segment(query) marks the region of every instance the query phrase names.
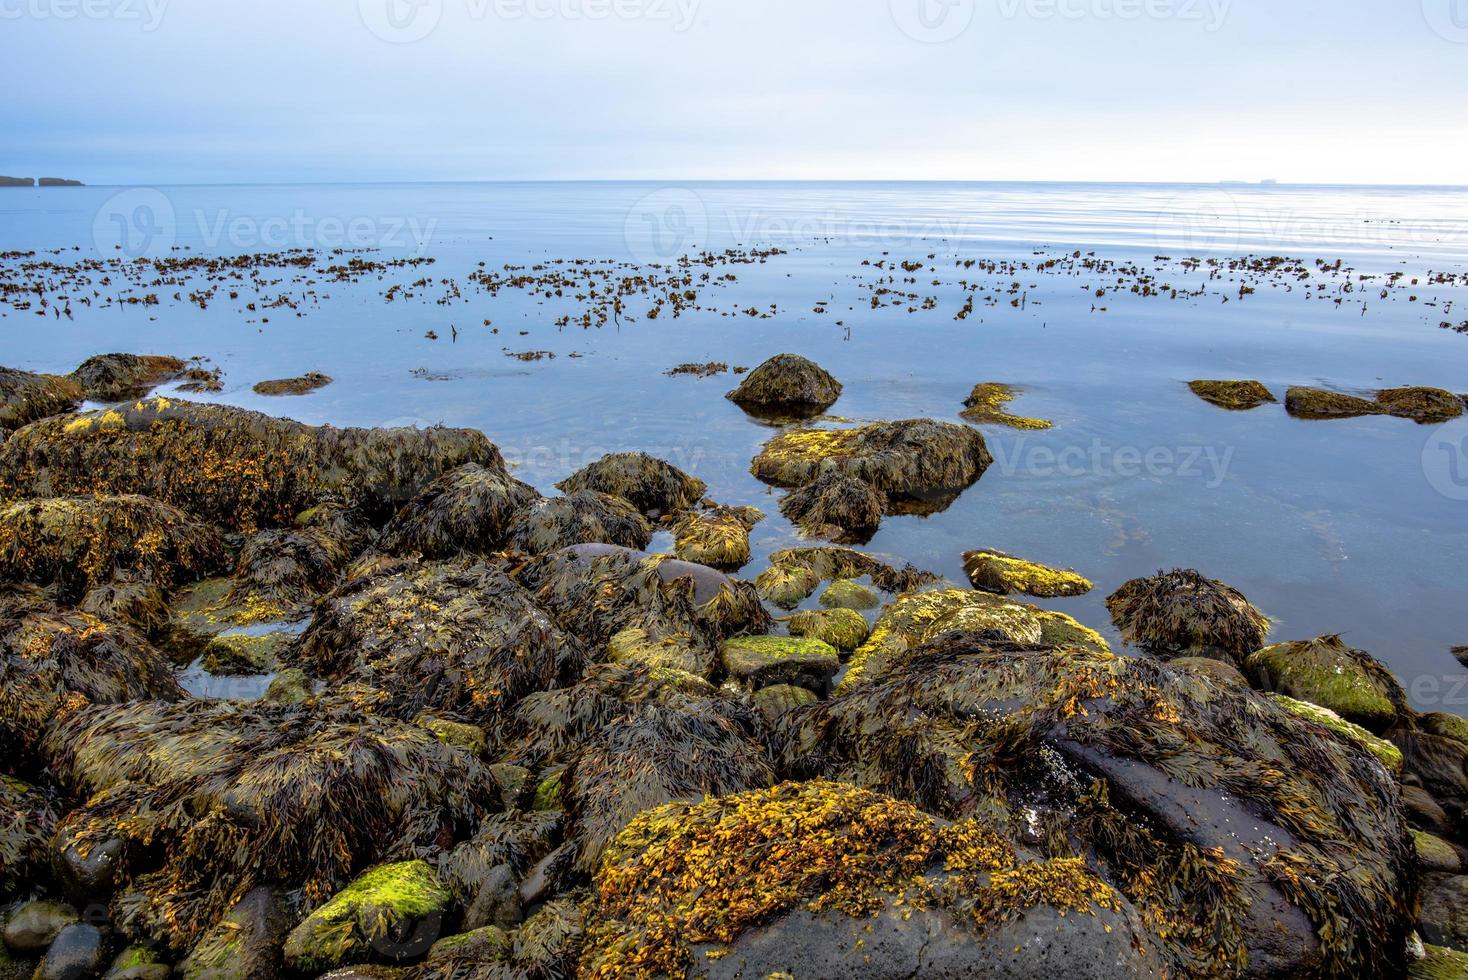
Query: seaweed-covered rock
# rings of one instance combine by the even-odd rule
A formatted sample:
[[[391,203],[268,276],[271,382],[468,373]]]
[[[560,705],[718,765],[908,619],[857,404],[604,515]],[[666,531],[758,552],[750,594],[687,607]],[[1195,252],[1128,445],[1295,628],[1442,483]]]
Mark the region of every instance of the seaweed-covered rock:
[[[1344,418],[1386,414],[1386,409],[1375,401],[1348,394],[1322,389],[1296,386],[1288,389],[1285,402],[1288,413],[1298,418],[1314,420]]]
[[[383,549],[394,554],[419,554],[427,558],[447,558],[466,553],[489,554],[504,546],[517,518],[540,498],[535,489],[509,476],[502,467],[471,464],[449,472],[435,481],[397,514],[384,530],[380,543]]]
[[[222,537],[215,529],[166,504],[145,497],[128,495],[112,497],[61,498],[23,501],[0,507],[0,578],[46,585],[55,583],[69,600],[78,602],[89,589],[107,582],[119,574],[138,574],[168,587],[197,580],[224,568],[228,558]]]
[[[780,684],[790,684],[807,687],[819,692],[824,691],[841,666],[837,649],[821,640],[798,637],[763,636],[745,636],[724,641],[721,662],[731,678],[753,689]]]
[[[1040,598],[1072,597],[1086,594],[1094,588],[1091,582],[1073,571],[1058,569],[991,550],[976,550],[963,555],[965,572],[975,588],[1001,595],[1007,595],[1017,592]]]
[[[431,951],[428,961],[408,968],[398,980],[547,980],[574,977],[583,937],[582,916],[578,897],[574,896],[545,903],[522,925],[510,934],[508,951],[493,942],[446,943],[435,956]],[[336,980],[333,974],[322,980]]]
[[[1253,380],[1196,380],[1188,383],[1191,391],[1200,398],[1218,407],[1236,411],[1246,411],[1271,403],[1276,403],[1277,399],[1263,383]]]
[[[275,606],[285,614],[309,604],[336,586],[353,557],[357,537],[344,536],[326,527],[308,526],[259,532],[247,541],[238,559],[228,603]]]
[[[1157,656],[1210,656],[1238,664],[1261,647],[1270,627],[1269,619],[1236,590],[1193,570],[1176,570],[1127,582],[1107,599],[1107,606],[1125,641]]]
[[[539,812],[512,812],[491,816],[480,826],[474,837],[440,856],[436,862],[440,875],[466,913],[464,925],[469,930],[492,924],[508,928],[520,922],[518,892],[513,883],[523,878],[561,843],[563,816],[558,809]]]
[[[20,886],[35,880],[35,872],[45,865],[47,847],[53,830],[56,817],[53,805],[44,791],[0,772],[0,900],[6,899]]]
[[[279,885],[310,908],[345,886],[357,870],[380,861],[402,861],[469,832],[497,803],[497,792],[485,769],[465,752],[443,743],[423,728],[390,721],[324,700],[297,706],[189,701],[174,705],[155,702],[84,709],[68,717],[49,735],[47,747],[57,779],[83,804],[61,826],[80,847],[121,838],[128,856],[113,914],[124,930],[187,950],[244,895],[259,885]]]
[[[481,725],[493,725],[524,695],[569,683],[579,675],[585,656],[581,643],[538,607],[526,590],[492,567],[461,562],[407,563],[375,576],[354,580],[322,600],[295,653],[296,664],[317,677],[354,682],[387,693],[387,710],[406,721],[424,711],[447,712]]]
[[[87,400],[98,402],[119,402],[143,397],[158,385],[176,378],[183,374],[187,366],[183,360],[171,356],[113,353],[94,356],[82,363],[70,376],[82,387]]]
[[[773,726],[786,714],[800,707],[815,703],[819,700],[818,696],[808,688],[791,685],[775,685],[758,690],[753,696],[754,703],[768,724]]]
[[[89,590],[78,605],[79,610],[104,621],[127,626],[150,638],[161,636],[168,625],[170,615],[167,600],[161,586],[154,579],[133,575],[120,575]]]
[[[626,499],[644,515],[655,518],[680,512],[696,505],[707,489],[704,482],[687,474],[670,464],[641,452],[627,452],[608,455],[584,468],[556,485],[564,493],[571,494],[588,489]]]
[[[509,535],[510,546],[528,554],[539,555],[582,544],[606,544],[638,550],[646,549],[654,533],[651,523],[634,507],[622,498],[599,492],[587,490],[552,498],[541,498],[519,513]]]
[[[256,383],[252,389],[255,393],[266,396],[303,396],[333,383],[333,378],[319,372],[308,372],[304,375],[292,378],[267,380]]]
[[[717,508],[705,513],[691,514],[678,521],[673,528],[676,553],[681,560],[726,571],[734,571],[749,563],[751,556],[749,538],[751,529],[764,519],[764,514],[754,507]]]
[[[613,635],[608,642],[608,658],[610,662],[687,672],[706,679],[713,674],[717,658],[714,652],[708,645],[686,631],[670,634],[634,626],[626,628]]]
[[[1395,779],[1366,750],[1348,739],[1332,737],[1261,696],[1147,659],[999,642],[973,633],[948,633],[908,655],[902,670],[786,716],[777,737],[783,771],[794,778],[832,778],[898,797],[942,817],[986,813],[1044,842],[1052,855],[1080,858],[1140,911],[1179,976],[1400,976],[1413,919],[1415,870]]]
[[[158,951],[153,947],[145,945],[132,945],[121,950],[114,958],[102,976],[102,980],[168,980],[173,974],[173,968],[160,958]],[[272,974],[260,974],[268,980],[273,980]],[[187,980],[202,980],[197,977],[191,977]],[[227,980],[223,976],[217,980]]]
[[[784,608],[793,608],[811,596],[823,582],[869,577],[877,588],[890,593],[911,591],[941,581],[941,577],[908,565],[900,569],[876,558],[850,549],[834,547],[789,548],[770,555],[770,567],[758,576],[755,584],[762,598]]]
[[[1372,753],[1393,775],[1400,775],[1404,764],[1402,752],[1390,742],[1374,735],[1364,728],[1346,720],[1335,711],[1279,694],[1270,693],[1270,697],[1278,704],[1297,716],[1321,725],[1329,730],[1352,740]]]
[[[482,965],[508,960],[513,950],[512,940],[501,926],[487,925],[468,932],[446,937],[434,943],[426,956],[429,964],[455,960],[470,961]]]
[[[365,873],[319,908],[289,934],[284,947],[285,963],[300,973],[318,973],[345,965],[377,960],[398,961],[422,957],[440,936],[452,897],[430,865],[420,859],[396,864],[382,865]]]
[[[823,608],[832,609],[848,609],[860,611],[875,609],[880,605],[880,600],[876,592],[861,583],[848,579],[841,579],[831,583],[821,594],[818,601]]]
[[[205,405],[157,397],[116,408],[35,422],[18,431],[0,447],[0,498],[83,496],[102,494],[144,494],[223,526],[251,532],[259,528],[289,526],[296,515],[327,499],[337,498],[346,506],[360,506],[370,520],[385,519],[440,475],[466,463],[503,467],[498,450],[478,431],[455,429],[352,429],[318,428],[222,405]]]
[[[1468,746],[1468,718],[1459,715],[1440,712],[1433,712],[1417,716],[1418,728],[1431,734],[1452,739]]]
[[[263,698],[264,702],[273,704],[296,705],[305,703],[312,695],[312,685],[309,677],[300,668],[290,668],[281,671],[272,679]]]
[[[297,918],[284,893],[274,887],[263,886],[253,889],[236,902],[222,920],[208,931],[179,966],[181,980],[274,980],[280,976],[283,963],[282,947]]]
[[[965,402],[965,409],[960,415],[965,419],[976,424],[995,424],[1023,430],[1044,430],[1052,428],[1052,423],[1047,420],[1017,416],[1009,413],[1005,410],[1009,402],[1020,395],[1021,390],[1007,384],[990,382],[977,384]]]
[[[763,417],[799,419],[820,414],[832,406],[840,397],[844,386],[816,363],[798,355],[786,353],[774,356],[749,373],[738,387],[725,396],[750,413]]]
[[[804,429],[785,432],[766,443],[755,459],[751,470],[756,477],[775,486],[790,488],[805,486],[822,475],[834,474],[858,479],[888,496],[891,508],[901,509],[903,505],[922,513],[943,508],[980,478],[993,460],[980,433],[966,426],[923,419],[892,422],[881,422],[850,429]]]
[[[1368,653],[1348,647],[1339,636],[1325,636],[1313,640],[1279,644],[1262,649],[1248,657],[1245,667],[1256,686],[1329,709],[1346,720],[1379,734],[1390,728],[1408,712],[1406,694],[1392,673]]]
[[[630,976],[797,976],[805,978],[951,976],[1151,977],[1164,975],[1165,966],[1130,903],[1074,857],[1047,858],[1019,849],[994,825],[976,818],[948,825],[905,803],[848,786],[819,781],[700,802],[665,806],[640,816],[615,842],[598,874],[580,975],[593,978]]]
[[[85,393],[73,378],[33,373],[0,366],[0,436],[34,421],[71,411],[79,406]]]
[[[870,626],[864,616],[856,610],[843,608],[802,611],[790,618],[789,630],[793,635],[807,637],[822,641],[841,651],[854,651],[866,640],[870,632]]]
[[[1411,419],[1421,424],[1432,424],[1448,421],[1462,416],[1465,410],[1462,400],[1450,391],[1427,387],[1404,387],[1381,390],[1376,394],[1375,401],[1386,413],[1396,417]]]
[[[1413,783],[1425,788],[1442,807],[1461,816],[1468,801],[1468,746],[1455,740],[1399,727],[1391,733],[1393,742],[1402,752],[1404,771]],[[1423,826],[1430,830],[1446,832],[1446,826],[1437,826],[1424,822]]]
[[[863,543],[873,537],[889,507],[887,496],[864,481],[837,473],[820,475],[808,484],[793,491],[780,501],[780,508],[783,515],[809,535],[846,543]]]

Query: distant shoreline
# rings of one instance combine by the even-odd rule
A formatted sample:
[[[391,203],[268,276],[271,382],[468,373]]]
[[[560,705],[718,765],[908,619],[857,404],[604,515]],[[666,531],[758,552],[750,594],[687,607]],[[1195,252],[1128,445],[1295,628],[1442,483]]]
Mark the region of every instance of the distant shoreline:
[[[36,178],[0,176],[0,188],[68,187],[82,187],[87,186],[80,181],[67,178],[45,177]]]

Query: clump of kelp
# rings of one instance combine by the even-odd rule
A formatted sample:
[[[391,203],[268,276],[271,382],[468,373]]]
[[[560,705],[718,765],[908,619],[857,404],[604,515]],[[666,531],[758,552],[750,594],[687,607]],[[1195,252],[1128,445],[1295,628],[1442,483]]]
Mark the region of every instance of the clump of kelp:
[[[673,527],[676,553],[680,559],[726,571],[735,571],[748,564],[751,558],[749,539],[750,532],[766,516],[754,507],[716,507],[700,513],[690,513],[679,520]]]
[[[7,900],[21,887],[35,880],[37,869],[43,868],[48,856],[47,848],[52,836],[57,815],[56,802],[44,789],[0,773],[0,900]]]
[[[781,762],[792,775],[836,779],[915,803],[925,811],[955,819],[977,812],[994,815],[1013,831],[1025,826],[1053,857],[1080,857],[1135,906],[1183,975],[1390,975],[1401,968],[1414,905],[1415,876],[1396,783],[1369,752],[1349,740],[1327,735],[1246,689],[1218,685],[1152,660],[1000,640],[992,633],[947,632],[907,657],[902,669],[854,688],[841,698],[795,710],[783,718]]]
[[[992,550],[976,550],[963,555],[965,572],[975,588],[1001,595],[1018,592],[1039,598],[1073,597],[1086,594],[1094,588],[1093,583],[1073,571],[1057,569]]]
[[[770,555],[770,566],[757,577],[755,585],[761,597],[779,607],[793,608],[815,593],[822,583],[868,577],[878,589],[894,594],[911,591],[940,582],[942,577],[909,565],[899,568],[866,554],[845,548],[828,546],[786,549]]]
[[[840,397],[843,387],[835,377],[815,363],[801,356],[787,353],[774,356],[749,373],[738,388],[728,394],[728,398],[750,413],[765,418],[801,419],[820,414],[832,406]]]
[[[609,454],[555,485],[567,495],[586,490],[597,491],[627,500],[643,514],[654,519],[678,513],[696,505],[707,489],[704,482],[685,473],[671,464],[640,452]]]
[[[416,553],[428,558],[446,558],[465,553],[491,553],[505,544],[518,515],[539,499],[539,494],[531,487],[511,477],[502,467],[471,464],[447,473],[426,488],[397,514],[382,532],[381,546],[388,552],[398,554]]]
[[[120,839],[124,855],[112,912],[121,926],[183,950],[251,888],[264,883],[284,884],[315,905],[349,882],[355,871],[378,861],[405,859],[437,842],[469,831],[500,802],[487,772],[475,760],[426,731],[327,702],[303,706],[250,706],[226,702],[191,701],[178,704],[145,703],[82,709],[55,727],[46,744],[59,783],[87,802],[67,816],[61,827],[82,850]]]
[[[887,496],[869,484],[851,477],[833,473],[820,476],[808,484],[788,494],[780,503],[781,513],[808,535],[825,538],[842,543],[865,543],[874,535],[889,507]]]
[[[1244,658],[1260,648],[1270,628],[1270,620],[1235,589],[1192,570],[1179,569],[1127,582],[1106,600],[1114,622],[1128,643],[1160,656],[1210,656],[1241,664]]]
[[[581,544],[604,544],[640,550],[647,547],[654,534],[653,526],[632,504],[618,497],[592,490],[585,490],[553,498],[541,498],[520,512],[509,534],[511,547],[532,555],[544,554]]]

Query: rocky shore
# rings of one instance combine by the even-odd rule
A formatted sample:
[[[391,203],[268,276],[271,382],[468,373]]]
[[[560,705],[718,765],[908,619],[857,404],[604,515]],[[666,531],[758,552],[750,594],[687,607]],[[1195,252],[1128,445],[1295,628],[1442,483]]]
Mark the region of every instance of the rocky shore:
[[[806,359],[783,354],[746,375],[730,399],[778,428],[751,463],[810,541],[753,568],[748,535],[767,515],[718,503],[700,479],[641,452],[608,455],[561,481],[554,497],[515,478],[489,436],[466,429],[336,429],[149,393],[188,370],[180,359],[105,354],[66,376],[0,372],[0,980],[303,978],[430,980],[661,977],[1468,977],[1468,720],[1413,711],[1397,678],[1342,637],[1283,637],[1250,597],[1193,569],[1125,583],[1106,602],[1127,651],[1071,617],[1022,601],[1088,593],[1087,578],[966,541],[964,584],[857,550],[886,516],[939,512],[982,477],[993,458],[977,428],[925,418],[852,424],[821,417],[842,395],[842,383]],[[1002,411],[1015,390],[985,382],[968,402],[971,414],[1024,428],[1045,424]],[[257,682],[258,698],[199,698],[183,682],[184,671]],[[1227,408],[1258,407],[1274,396],[1244,382],[1198,382],[1197,393]],[[1371,412],[1437,417],[1451,406],[1382,392]],[[311,374],[265,385],[291,395],[330,381]],[[664,531],[677,554],[648,551]]]

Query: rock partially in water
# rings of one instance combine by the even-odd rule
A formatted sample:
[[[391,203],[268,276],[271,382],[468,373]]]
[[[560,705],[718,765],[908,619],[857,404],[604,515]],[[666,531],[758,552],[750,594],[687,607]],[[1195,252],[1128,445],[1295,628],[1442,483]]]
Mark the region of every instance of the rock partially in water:
[[[808,535],[846,543],[864,543],[873,537],[889,507],[887,496],[862,480],[833,473],[820,476],[808,484],[791,492],[779,502],[782,514]]]
[[[207,931],[199,942],[179,965],[179,976],[184,980],[276,980],[282,973],[283,960],[282,947],[298,918],[286,895],[277,888],[263,886],[252,889],[236,902],[221,921]]]
[[[1405,692],[1392,673],[1369,653],[1349,647],[1337,636],[1324,636],[1312,640],[1278,644],[1262,649],[1248,657],[1245,668],[1257,687],[1326,708],[1348,721],[1379,734],[1385,732],[1410,713]]]
[[[1106,600],[1114,622],[1127,643],[1159,656],[1209,656],[1242,666],[1244,659],[1262,647],[1271,622],[1238,591],[1194,570],[1175,570],[1127,582]]]
[[[144,397],[154,388],[163,383],[181,377],[188,365],[180,358],[158,355],[138,355],[123,353],[95,355],[81,364],[70,376],[82,387],[87,400],[95,402],[120,402]]]
[[[838,649],[820,640],[798,637],[764,636],[746,636],[725,640],[721,653],[722,663],[730,678],[754,690],[769,686],[787,684],[805,687],[817,692],[824,692],[841,665]]]
[[[869,635],[871,627],[864,616],[856,610],[843,608],[835,608],[800,612],[790,619],[789,628],[792,635],[812,638],[824,642],[841,651],[849,652],[859,648]]]
[[[793,778],[838,778],[897,797],[946,818],[984,812],[1054,849],[1048,853],[1082,859],[1140,911],[1177,975],[1312,976],[1400,975],[1415,902],[1415,867],[1396,782],[1369,752],[1347,739],[1332,738],[1261,696],[1144,658],[1003,643],[970,633],[950,633],[909,654],[900,671],[786,716],[775,737],[783,773]]]
[[[880,600],[876,592],[861,583],[848,579],[841,579],[831,583],[822,593],[818,601],[823,608],[832,609],[848,609],[860,611],[875,609],[880,605]]]
[[[1188,383],[1191,391],[1200,398],[1216,406],[1233,411],[1246,411],[1271,403],[1277,403],[1278,399],[1260,382],[1253,380],[1196,380]]]
[[[749,538],[751,529],[764,519],[764,514],[754,507],[729,508],[721,507],[706,512],[687,515],[673,526],[677,556],[687,562],[704,565],[724,571],[735,571],[749,563],[751,557]]]
[[[195,700],[173,705],[154,702],[83,709],[58,724],[45,745],[58,781],[83,804],[62,825],[80,845],[122,839],[129,855],[113,915],[129,935],[154,938],[181,950],[191,948],[245,892],[260,885],[278,885],[310,908],[345,886],[357,870],[377,862],[406,860],[474,827],[499,801],[488,772],[475,759],[417,727],[386,720],[326,699],[300,706],[260,705]]]
[[[131,495],[27,500],[0,507],[0,579],[58,586],[62,597],[71,602],[80,601],[88,590],[107,583],[119,575],[134,575],[156,582],[165,588],[196,581],[227,567],[228,555],[223,538],[217,530],[168,505],[145,497]]]
[[[374,961],[390,962],[420,959],[443,934],[444,925],[453,897],[430,865],[421,860],[379,866],[365,873],[319,908],[287,936],[283,951],[286,964],[298,973],[315,974],[345,965]]]
[[[735,977],[796,976],[804,978],[963,976],[1151,977],[1164,975],[1166,963],[1129,902],[1076,858],[1046,858],[1016,846],[1003,830],[984,819],[942,822],[905,803],[838,783],[816,781],[699,802],[672,804],[641,815],[617,838],[597,876],[580,976],[611,977],[632,962],[651,975]]]
[[[519,513],[509,536],[510,546],[529,554],[539,555],[582,544],[606,544],[638,550],[646,549],[654,533],[651,523],[634,507],[622,498],[595,491],[586,490],[552,498],[541,498]]]
[[[1346,418],[1386,414],[1386,409],[1375,401],[1348,394],[1322,389],[1296,386],[1288,389],[1286,396],[1286,409],[1290,415],[1304,419],[1316,420]]]
[[[1093,583],[1071,570],[1061,570],[992,550],[976,550],[963,555],[965,572],[975,588],[1000,595],[1007,595],[1018,592],[1039,598],[1073,597],[1086,594],[1094,588]]]
[[[894,594],[918,589],[942,581],[941,577],[908,565],[898,568],[872,556],[846,548],[832,547],[789,548],[770,555],[770,567],[757,577],[756,587],[763,598],[783,608],[793,608],[811,596],[822,583],[869,577],[877,588]]]
[[[36,880],[38,871],[45,867],[48,846],[57,816],[53,803],[41,789],[7,775],[0,774],[0,900],[7,899],[19,888]]]
[[[266,396],[300,396],[309,394],[332,383],[333,379],[325,374],[317,372],[309,372],[299,377],[262,381],[252,386],[255,393]]]
[[[511,477],[503,468],[471,464],[452,471],[439,478],[402,509],[383,530],[380,545],[389,553],[403,555],[417,554],[427,558],[450,558],[462,554],[489,554],[505,546],[517,519],[540,498],[535,489]]]
[[[388,700],[381,708],[406,721],[425,711],[447,713],[491,728],[525,695],[573,682],[586,660],[582,643],[553,620],[522,587],[494,567],[459,562],[407,562],[378,575],[354,580],[322,600],[294,655],[295,663],[315,676],[381,690]]]
[[[266,703],[286,705],[296,705],[305,703],[312,695],[312,685],[309,677],[300,668],[290,668],[280,672],[271,680],[263,699]]]
[[[1447,421],[1463,416],[1465,409],[1462,400],[1452,392],[1437,388],[1423,387],[1403,387],[1378,391],[1375,401],[1387,414],[1416,421],[1420,424],[1433,424]]]
[[[625,499],[645,515],[654,519],[693,508],[707,491],[704,482],[685,473],[669,463],[640,452],[626,452],[608,455],[584,468],[556,485],[564,493],[570,494],[585,490],[593,490]]]
[[[990,382],[977,384],[965,402],[965,409],[960,415],[965,419],[976,424],[995,424],[1023,430],[1046,430],[1052,428],[1052,423],[1048,420],[1016,416],[1005,411],[1007,405],[1021,393],[1021,389],[1007,384]]]
[[[72,411],[80,405],[85,395],[80,385],[70,377],[40,374],[0,366],[0,437],[32,422]]]
[[[774,356],[749,373],[738,387],[726,396],[749,413],[765,418],[800,419],[818,415],[832,406],[840,397],[843,387],[831,374],[813,362],[798,355],[785,353]]]

